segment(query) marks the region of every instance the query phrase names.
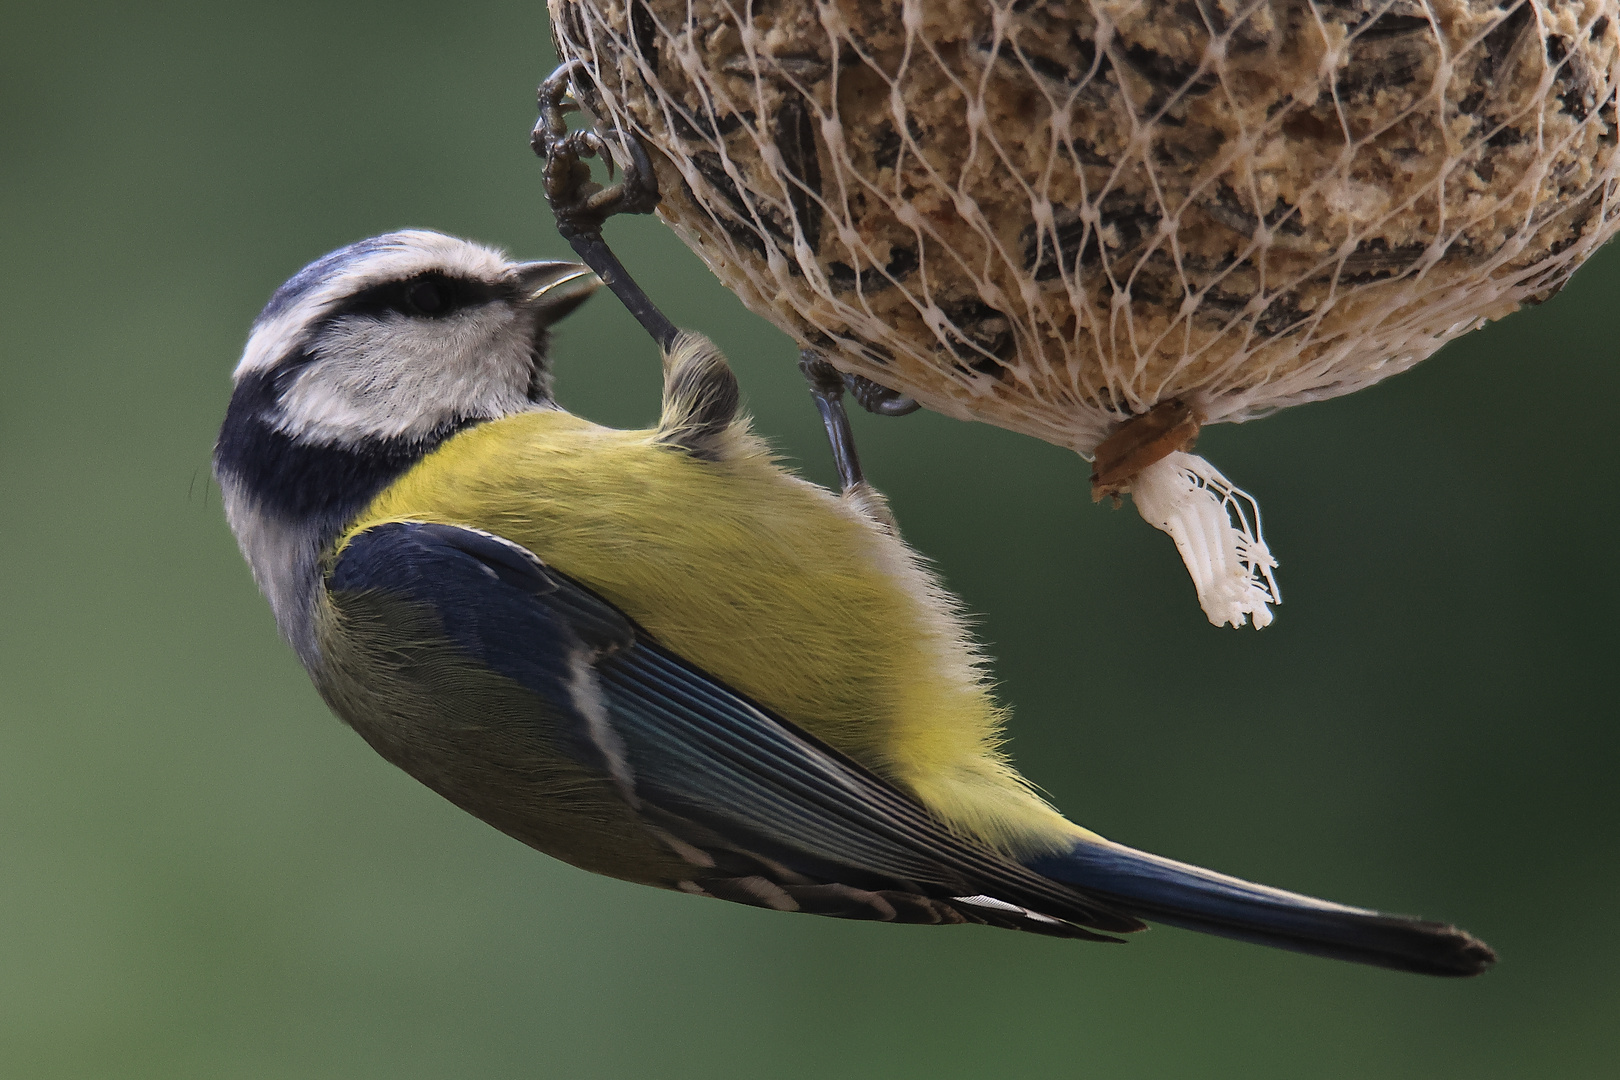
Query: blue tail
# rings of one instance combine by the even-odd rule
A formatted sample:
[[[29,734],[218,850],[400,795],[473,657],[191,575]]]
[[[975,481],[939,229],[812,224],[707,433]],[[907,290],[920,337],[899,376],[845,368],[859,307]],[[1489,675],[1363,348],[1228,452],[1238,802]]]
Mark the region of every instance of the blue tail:
[[[1142,919],[1309,954],[1434,975],[1465,976],[1479,974],[1496,961],[1495,953],[1476,937],[1450,925],[1340,905],[1249,882],[1107,842],[1082,842],[1066,854],[1043,857],[1027,864],[1034,872],[1084,891]]]

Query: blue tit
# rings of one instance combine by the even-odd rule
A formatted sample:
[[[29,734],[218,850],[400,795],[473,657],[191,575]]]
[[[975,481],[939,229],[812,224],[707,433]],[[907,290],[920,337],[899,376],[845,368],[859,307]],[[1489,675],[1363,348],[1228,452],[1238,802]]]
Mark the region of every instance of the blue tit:
[[[1495,960],[1486,944],[1451,926],[1325,902],[1130,849],[1069,822],[1033,791],[1000,750],[1004,720],[956,603],[897,534],[880,497],[862,484],[838,495],[785,470],[739,414],[739,387],[724,359],[705,338],[683,334],[665,353],[662,418],[651,430],[610,430],[565,412],[554,399],[547,347],[551,325],[586,298],[597,280],[574,263],[510,261],[497,251],[429,231],[402,231],[359,242],[319,259],[278,289],[252,328],[214,457],[229,522],[282,631],[330,708],[385,758],[463,809],[528,845],[596,874],[778,910],[907,923],[984,924],[1070,938],[1111,940],[1153,921],[1298,951],[1435,975],[1475,975]]]

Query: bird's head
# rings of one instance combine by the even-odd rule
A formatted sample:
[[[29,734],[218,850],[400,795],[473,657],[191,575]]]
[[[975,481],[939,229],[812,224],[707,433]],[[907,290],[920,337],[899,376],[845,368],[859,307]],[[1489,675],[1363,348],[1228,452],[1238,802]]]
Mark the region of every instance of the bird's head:
[[[237,396],[252,395],[259,413],[279,432],[310,443],[357,446],[376,440],[420,440],[449,427],[511,414],[551,400],[546,329],[584,300],[599,282],[586,268],[566,261],[513,262],[489,248],[432,231],[394,232],[352,244],[311,263],[276,291],[254,325],[235,377]]]
[[[307,584],[310,560],[379,490],[446,439],[473,424],[552,405],[547,329],[590,295],[600,282],[585,266],[559,261],[514,262],[490,248],[431,231],[409,230],[358,241],[310,264],[279,288],[256,320],[234,377],[234,391],[215,450],[215,465],[230,524],[280,618],[291,601],[287,591]]]

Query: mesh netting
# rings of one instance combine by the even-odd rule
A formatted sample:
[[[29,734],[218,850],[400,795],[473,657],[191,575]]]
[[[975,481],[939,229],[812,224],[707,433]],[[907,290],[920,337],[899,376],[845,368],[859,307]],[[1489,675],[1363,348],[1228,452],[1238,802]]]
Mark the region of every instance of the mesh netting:
[[[1113,422],[1173,397],[1192,401],[1206,421],[1243,419],[1279,406],[1347,393],[1414,364],[1453,336],[1550,292],[1620,224],[1616,179],[1617,1],[1201,0],[1197,3],[1036,0],[755,0],[550,0],[560,55],[585,62],[577,87],[603,127],[639,134],[655,150],[665,218],[748,305],[845,369],[911,395],[945,414],[974,417],[1089,453]]]
[[[1196,423],[1247,419],[1276,408],[1351,392],[1414,365],[1452,337],[1552,293],[1620,224],[1616,89],[1620,81],[1620,0],[739,0],[549,0],[559,55],[582,63],[573,85],[600,129],[639,136],[654,152],[663,216],[744,302],[838,366],[956,417],[980,419],[1089,454],[1123,421],[1159,406],[1191,410]],[[1132,481],[1143,514],[1176,536],[1212,621],[1264,623],[1277,596],[1269,553],[1212,467],[1178,453]]]

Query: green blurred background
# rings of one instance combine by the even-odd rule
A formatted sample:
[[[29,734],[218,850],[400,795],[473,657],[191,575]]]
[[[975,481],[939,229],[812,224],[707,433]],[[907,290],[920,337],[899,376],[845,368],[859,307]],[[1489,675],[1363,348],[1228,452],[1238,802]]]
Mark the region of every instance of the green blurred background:
[[[1163,929],[1108,948],[979,929],[930,930],[790,917],[595,879],[538,855],[460,813],[385,764],[328,714],[280,641],[222,522],[208,455],[248,323],[276,285],[317,254],[399,225],[434,226],[534,256],[561,256],[526,143],[533,88],[552,63],[541,3],[82,4],[6,4],[0,50],[0,1077],[1101,1077],[1388,1078],[1611,1077],[1620,1066],[1615,686],[1617,314],[1620,249],[1608,249],[1553,302],[1466,338],[1412,373],[1356,396],[1206,433],[1200,449],[1262,500],[1288,603],[1263,634],[1206,626],[1170,543],[1131,512],[1090,506],[1082,461],[1028,438],[930,416],[856,420],[870,474],[892,496],[903,527],[977,614],[1010,703],[1017,760],[1076,819],[1133,845],[1319,895],[1457,921],[1496,945],[1503,963],[1483,979],[1452,983],[1321,961]],[[813,478],[830,481],[829,461],[787,339],[743,309],[661,225],[615,221],[609,235],[676,322],[709,331],[731,355],[762,430]],[[567,323],[558,340],[561,400],[597,421],[638,426],[654,417],[658,383],[653,349],[606,294]]]

